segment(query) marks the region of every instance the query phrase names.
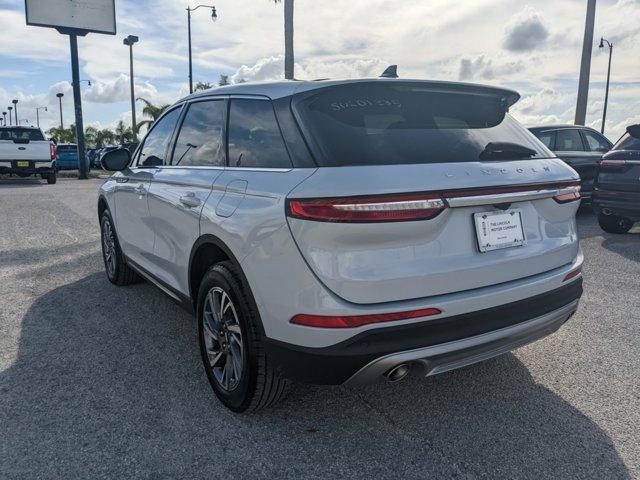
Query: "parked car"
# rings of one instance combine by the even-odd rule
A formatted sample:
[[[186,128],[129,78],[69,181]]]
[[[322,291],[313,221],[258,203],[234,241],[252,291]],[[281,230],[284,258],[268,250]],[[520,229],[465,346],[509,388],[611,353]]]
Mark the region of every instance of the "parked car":
[[[592,128],[584,126],[568,125],[552,125],[529,128],[529,130],[560,158],[577,171],[581,179],[581,193],[583,201],[590,201],[598,164],[604,153],[608,152],[613,146],[612,142],[599,132]]]
[[[39,128],[15,126],[0,127],[0,174],[10,174],[22,177],[33,175],[38,175],[50,184],[55,184],[57,179],[56,170],[56,145],[51,141],[46,139],[43,133]]]
[[[153,126],[133,157],[124,148],[104,154],[103,167],[116,173],[101,187],[98,205],[104,262],[108,280],[117,285],[129,285],[142,276],[197,315],[202,360],[213,390],[224,405],[237,412],[255,410],[278,401],[291,380],[319,384],[361,384],[385,377],[396,382],[413,370],[429,376],[498,355],[554,332],[575,313],[582,290],[581,267],[583,260],[574,218],[580,201],[579,176],[506,112],[520,97],[513,91],[489,86],[381,78],[344,81],[245,83],[194,94],[171,106]]]
[[[619,234],[626,233],[633,227],[634,223],[640,221],[640,124],[628,127],[626,132],[616,144],[610,152],[605,155],[599,165],[593,196],[593,206],[598,215],[598,220],[601,227],[605,232]]]
[[[99,167],[99,153],[101,149],[102,148],[94,148],[86,150],[86,154],[87,160],[90,165],[95,168],[95,167]]]
[[[57,147],[57,165],[59,170],[79,170],[79,162],[78,149],[76,144],[68,143],[60,143]],[[89,172],[91,165],[87,157],[87,169]]]
[[[96,161],[95,167],[98,168],[102,168],[101,163],[102,156],[106,153],[110,151],[112,151],[117,149],[120,147],[114,146],[109,146],[101,148],[97,156]]]

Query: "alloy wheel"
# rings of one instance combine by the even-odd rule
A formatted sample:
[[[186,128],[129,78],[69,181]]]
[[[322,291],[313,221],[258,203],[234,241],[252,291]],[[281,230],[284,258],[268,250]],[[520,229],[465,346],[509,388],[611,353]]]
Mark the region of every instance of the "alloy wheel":
[[[243,366],[243,346],[241,328],[239,322],[237,311],[230,296],[221,287],[214,287],[208,292],[204,303],[202,323],[205,347],[209,365],[219,386],[226,391],[232,391],[237,387],[242,376]]]
[[[109,220],[105,219],[103,222],[102,241],[103,247],[103,253],[108,273],[111,278],[115,275],[116,265],[116,253],[114,233]]]

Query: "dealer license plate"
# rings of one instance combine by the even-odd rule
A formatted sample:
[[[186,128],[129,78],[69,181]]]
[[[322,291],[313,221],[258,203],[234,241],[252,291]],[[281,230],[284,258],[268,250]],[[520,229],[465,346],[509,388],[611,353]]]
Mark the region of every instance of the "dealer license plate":
[[[480,252],[487,252],[500,249],[521,246],[526,244],[522,223],[522,211],[519,209],[511,209],[506,211],[497,211],[477,213],[474,215],[478,244]]]

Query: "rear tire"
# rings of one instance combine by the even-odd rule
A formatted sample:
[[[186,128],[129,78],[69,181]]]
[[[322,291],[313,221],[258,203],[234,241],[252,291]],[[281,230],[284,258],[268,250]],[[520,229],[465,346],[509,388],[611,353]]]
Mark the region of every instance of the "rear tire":
[[[132,284],[138,281],[139,277],[126,263],[116,235],[112,218],[108,210],[105,210],[101,217],[101,240],[103,259],[107,276],[110,282],[119,286],[124,286]]]
[[[615,234],[623,234],[628,232],[632,227],[634,222],[630,219],[625,217],[614,215],[604,215],[601,211],[598,215],[598,221],[600,226],[605,232]]]
[[[55,184],[57,181],[57,175],[55,171],[54,171],[47,174],[46,179],[48,184]]]
[[[264,351],[261,335],[258,328],[259,314],[254,308],[249,293],[244,288],[234,265],[230,262],[222,262],[213,266],[205,273],[200,286],[197,305],[198,335],[202,359],[205,371],[212,388],[218,398],[226,407],[235,412],[253,412],[273,405],[283,398],[288,390],[289,382],[276,374]],[[229,373],[225,374],[230,364]]]

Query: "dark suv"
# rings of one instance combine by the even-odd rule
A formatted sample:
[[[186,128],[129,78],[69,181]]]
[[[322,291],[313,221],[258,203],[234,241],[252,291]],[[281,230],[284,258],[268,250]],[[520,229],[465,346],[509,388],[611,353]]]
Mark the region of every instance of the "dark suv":
[[[600,163],[593,193],[593,204],[598,216],[599,223],[602,229],[609,233],[625,233],[629,231],[635,222],[640,221],[640,124],[628,127],[626,132],[609,153],[605,155]]]
[[[599,132],[589,127],[570,125],[553,125],[529,128],[530,131],[560,158],[577,171],[580,176],[582,188],[581,193],[583,200],[590,200],[598,164],[604,154],[612,148],[613,144]]]

